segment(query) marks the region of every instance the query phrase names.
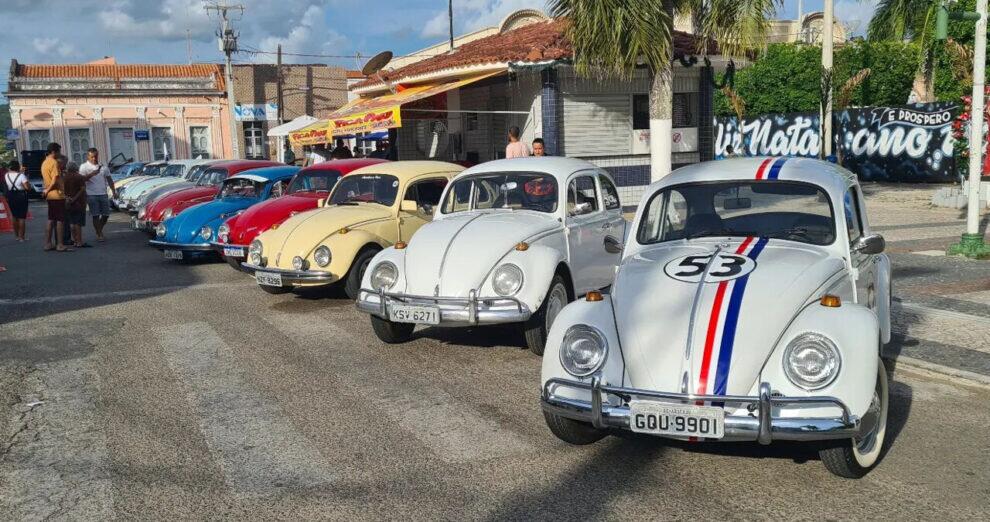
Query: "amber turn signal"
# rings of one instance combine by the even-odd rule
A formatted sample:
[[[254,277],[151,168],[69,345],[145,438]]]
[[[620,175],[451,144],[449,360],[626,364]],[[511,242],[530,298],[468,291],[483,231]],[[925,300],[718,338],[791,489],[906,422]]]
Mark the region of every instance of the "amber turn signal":
[[[349,232],[349,229],[345,227],[338,230],[338,233],[341,234],[345,234]]]
[[[277,224],[272,225],[272,228],[271,226],[270,230],[274,230],[278,229],[280,225],[276,223]]]
[[[841,300],[838,296],[834,295],[825,295],[821,298],[820,303],[821,305],[827,307],[841,307]]]
[[[586,301],[591,302],[596,302],[603,301],[603,295],[598,291],[589,291],[586,295]]]
[[[407,247],[407,243],[402,241],[398,241],[400,242],[395,243],[394,248],[399,250],[404,249]]]
[[[520,242],[515,246],[515,250],[520,251],[524,251],[528,250],[529,246],[529,244],[525,242]]]

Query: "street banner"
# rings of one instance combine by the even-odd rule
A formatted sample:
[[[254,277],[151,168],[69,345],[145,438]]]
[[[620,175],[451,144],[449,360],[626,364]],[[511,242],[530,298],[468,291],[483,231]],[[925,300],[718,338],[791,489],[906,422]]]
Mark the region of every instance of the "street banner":
[[[390,107],[378,108],[329,120],[330,131],[333,136],[370,132],[400,127],[402,125],[399,104]]]
[[[312,125],[296,131],[290,132],[289,137],[291,143],[297,145],[304,146],[328,143],[330,140],[329,128],[324,121]]]

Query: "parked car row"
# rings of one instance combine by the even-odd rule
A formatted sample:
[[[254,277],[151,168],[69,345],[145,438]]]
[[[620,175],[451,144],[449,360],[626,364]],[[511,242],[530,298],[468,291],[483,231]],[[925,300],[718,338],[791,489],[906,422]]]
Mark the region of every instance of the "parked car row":
[[[626,221],[615,182],[606,170],[577,159],[543,157],[494,161],[471,167],[436,161],[335,160],[302,169],[256,161],[227,161],[186,165],[201,171],[179,190],[147,199],[133,217],[133,227],[153,234],[151,242],[169,260],[216,257],[254,278],[261,290],[276,294],[319,285],[339,285],[369,318],[376,337],[389,344],[407,342],[418,325],[449,327],[518,324],[529,350],[542,357],[541,404],[549,431],[567,443],[588,444],[621,430],[692,441],[797,441],[815,444],[826,467],[840,477],[862,477],[878,463],[883,447],[889,401],[887,376],[880,349],[890,338],[890,268],[882,237],[871,233],[856,176],[833,164],[805,159],[771,158],[737,159],[685,167],[646,188],[632,223]],[[138,197],[121,199],[121,207],[134,211]]]

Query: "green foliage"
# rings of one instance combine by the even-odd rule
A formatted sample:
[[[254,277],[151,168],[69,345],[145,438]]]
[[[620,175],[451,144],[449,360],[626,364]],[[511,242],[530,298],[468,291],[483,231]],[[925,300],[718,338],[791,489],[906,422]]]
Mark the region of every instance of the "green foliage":
[[[5,104],[0,104],[0,163],[6,163],[16,157],[14,151],[9,151],[5,149],[6,141],[4,137],[6,129],[11,128],[11,118],[9,110],[9,105]]]
[[[872,72],[861,85],[855,89],[850,106],[882,106],[901,105],[907,102],[917,69],[918,57],[918,49],[916,45],[899,42],[856,42],[842,47],[835,53],[835,86],[836,92],[850,78],[866,67]]]

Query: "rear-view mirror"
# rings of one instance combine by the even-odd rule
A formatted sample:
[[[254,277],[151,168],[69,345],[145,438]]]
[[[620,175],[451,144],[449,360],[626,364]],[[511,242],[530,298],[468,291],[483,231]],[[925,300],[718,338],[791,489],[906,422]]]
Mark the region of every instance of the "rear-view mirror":
[[[731,210],[748,209],[752,207],[752,202],[750,198],[728,198],[723,201],[723,208],[726,210]]]
[[[500,185],[500,189],[502,193],[506,192],[511,191],[516,189],[518,185],[516,181],[509,181],[511,182],[506,182]]]

